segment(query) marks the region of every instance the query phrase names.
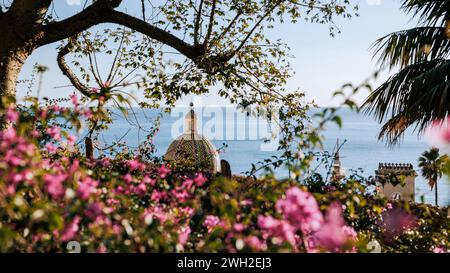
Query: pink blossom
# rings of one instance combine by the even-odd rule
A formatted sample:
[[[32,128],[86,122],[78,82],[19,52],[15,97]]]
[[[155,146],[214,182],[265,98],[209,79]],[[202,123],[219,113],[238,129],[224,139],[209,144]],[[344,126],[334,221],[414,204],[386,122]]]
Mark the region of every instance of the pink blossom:
[[[123,176],[123,180],[128,184],[132,182],[133,180],[133,178],[131,174],[127,173],[127,174]]]
[[[258,224],[261,228],[266,230],[274,239],[278,239],[278,243],[287,242],[293,246],[296,246],[297,242],[295,235],[296,228],[286,221],[284,220],[280,220],[276,219],[271,216],[266,217],[261,215],[258,218]]]
[[[58,126],[54,126],[46,129],[46,133],[53,138],[58,141],[59,140],[61,139],[61,128],[57,127]]]
[[[111,158],[107,157],[104,157],[100,159],[98,163],[103,167],[109,167],[111,164]]]
[[[41,133],[37,130],[33,130],[31,131],[31,135],[33,138],[37,138],[41,136]]]
[[[249,245],[249,246],[257,251],[263,251],[267,250],[267,245],[264,240],[257,238],[259,237],[253,236],[249,236],[244,239],[245,243]]]
[[[236,223],[233,225],[233,229],[237,232],[242,232],[245,228],[245,226],[241,223]]]
[[[136,194],[143,196],[144,195],[147,193],[147,188],[145,184],[144,183],[140,183],[135,189]]]
[[[389,210],[393,208],[392,202],[391,204],[389,201],[386,205],[386,209],[388,209]]]
[[[0,138],[4,141],[16,141],[17,139],[17,135],[16,130],[12,127],[10,127],[6,130],[0,131]]]
[[[277,200],[276,207],[292,225],[300,229],[305,234],[315,231],[319,229],[323,221],[323,217],[320,211],[317,203],[311,193],[302,191],[298,187],[294,187],[287,190],[286,195],[286,199]]]
[[[84,109],[81,114],[88,119],[90,119],[92,117],[92,113],[90,109]]]
[[[145,169],[145,165],[143,164],[139,161],[135,159],[133,160],[127,160],[126,162],[131,171],[139,170],[143,171]]]
[[[445,120],[439,120],[435,121],[427,128],[425,132],[425,136],[429,143],[433,146],[443,148],[450,144],[450,117]]]
[[[113,206],[118,204],[121,202],[118,200],[113,198],[109,198],[108,200],[107,198],[106,204],[109,206]]]
[[[70,98],[71,98],[71,103],[72,101],[73,106],[77,107],[79,103],[78,98],[74,93]]]
[[[189,190],[191,189],[194,183],[194,180],[190,179],[185,179],[183,183],[182,184],[182,188]]]
[[[141,181],[145,184],[149,184],[147,185],[154,186],[156,184],[156,180],[154,179],[149,178],[148,176],[144,176],[143,180]]]
[[[157,190],[153,190],[152,194],[151,195],[151,200],[157,202],[161,201],[160,200],[168,198],[167,197],[167,192],[162,192]]]
[[[49,174],[45,174],[44,177],[44,182],[46,186],[46,190],[52,197],[56,199],[61,197],[65,194],[65,190],[63,184],[63,182],[67,179],[67,175],[65,174],[55,174],[57,175]]]
[[[8,150],[4,156],[4,158],[3,160],[12,166],[24,166],[25,164],[25,160],[20,156],[16,155],[16,151],[14,150]]]
[[[57,147],[51,143],[47,143],[46,146],[45,146],[49,154],[50,153],[56,153],[57,149]]]
[[[107,250],[105,246],[103,245],[99,246],[96,250],[96,253],[107,253]]]
[[[387,240],[389,240],[404,233],[407,230],[416,228],[418,224],[417,217],[406,212],[400,208],[396,208],[389,210],[382,213],[382,218],[381,227],[383,228],[383,232]]]
[[[204,177],[202,173],[201,173],[197,175],[194,179],[195,184],[199,187],[203,185],[207,180],[208,179]]]
[[[171,190],[171,193],[178,202],[186,202],[190,196],[189,193],[181,188],[179,188]]]
[[[247,199],[246,200],[242,200],[240,203],[241,206],[248,206],[252,205],[253,202],[251,200]]]
[[[168,220],[169,219],[169,215],[168,214],[162,207],[158,205],[159,206],[153,206],[149,208],[146,209],[144,213],[144,218],[150,217],[157,220],[162,224]]]
[[[9,107],[6,112],[6,117],[7,121],[12,122],[17,122],[19,118],[19,114],[17,113],[13,107]]]
[[[77,190],[77,194],[82,200],[86,200],[93,194],[97,192],[98,181],[96,181],[89,177],[85,177],[81,182],[80,181]]]
[[[158,172],[158,174],[160,178],[164,178],[170,173],[170,169],[165,166],[166,165],[161,165],[163,166],[159,167]]]
[[[191,230],[189,226],[184,226],[186,227],[182,227],[178,232],[178,243],[182,245],[185,245],[187,242],[189,238],[189,236],[191,232]]]
[[[325,220],[323,224],[318,232],[314,234],[314,238],[315,237],[319,246],[324,248],[332,252],[340,252],[342,248],[350,238],[349,239],[349,235],[353,236],[355,235],[353,229],[345,227],[345,223],[342,214],[342,209],[339,203],[335,202],[330,205],[325,216]]]
[[[103,210],[103,206],[101,203],[97,202],[90,204],[86,210],[85,211],[86,216],[92,220],[94,220],[99,216],[102,214]]]
[[[212,215],[207,215],[203,224],[203,226],[207,228],[208,232],[210,232],[216,227],[221,225],[222,223],[220,219],[216,216]]]
[[[68,241],[72,240],[76,235],[79,230],[79,223],[81,219],[79,216],[75,216],[73,220],[65,227],[61,235],[61,240],[65,242]]]
[[[73,135],[70,135],[67,137],[68,145],[73,146],[75,143],[77,139],[77,137]]]
[[[432,251],[434,253],[447,253],[447,250],[442,247],[434,247]]]
[[[194,209],[190,207],[186,206],[187,207],[182,207],[178,208],[179,212],[179,214],[189,218],[193,216],[194,214]]]

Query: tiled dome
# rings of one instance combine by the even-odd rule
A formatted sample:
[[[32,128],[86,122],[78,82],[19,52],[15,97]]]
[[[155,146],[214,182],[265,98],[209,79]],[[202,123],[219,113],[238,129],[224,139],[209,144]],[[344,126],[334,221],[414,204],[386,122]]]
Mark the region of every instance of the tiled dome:
[[[220,161],[218,153],[215,147],[208,139],[197,132],[197,116],[192,108],[187,114],[185,118],[184,133],[172,142],[169,146],[164,158],[168,161],[183,163],[184,162],[190,162],[195,164],[200,169],[204,171],[209,171],[215,173],[220,172]]]

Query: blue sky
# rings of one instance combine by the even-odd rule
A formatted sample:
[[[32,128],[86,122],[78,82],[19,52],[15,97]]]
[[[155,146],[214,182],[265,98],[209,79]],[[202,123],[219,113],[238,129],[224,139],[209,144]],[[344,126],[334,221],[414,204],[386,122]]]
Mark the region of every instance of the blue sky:
[[[398,0],[362,0],[353,2],[359,3],[360,15],[349,20],[345,19],[340,19],[335,22],[342,32],[334,37],[329,36],[328,26],[300,22],[294,25],[290,24],[277,25],[268,35],[273,38],[280,38],[290,46],[292,55],[296,57],[290,61],[296,75],[287,83],[290,89],[299,89],[305,92],[307,101],[313,101],[322,106],[334,105],[339,102],[331,99],[331,94],[343,84],[350,83],[358,84],[371,75],[377,68],[376,60],[372,58],[370,46],[376,39],[394,31],[404,29],[415,25],[410,20],[410,16],[399,10],[400,4]],[[73,92],[72,88],[56,88],[54,87],[69,85],[68,81],[60,72],[56,63],[56,43],[39,49],[30,57],[21,73],[21,79],[29,78],[33,65],[37,63],[50,67],[43,81],[41,96],[54,97],[62,97]],[[57,1],[58,3],[56,7],[59,15],[64,16],[74,13],[82,7],[77,4],[78,0]],[[203,103],[208,104],[227,103],[214,93],[203,96]],[[132,0],[125,0],[121,8],[132,10],[138,1]],[[379,83],[388,76],[387,70],[374,85]],[[366,94],[360,93],[357,98],[360,102]],[[189,95],[182,103],[195,99]],[[23,89],[18,95],[24,94]]]

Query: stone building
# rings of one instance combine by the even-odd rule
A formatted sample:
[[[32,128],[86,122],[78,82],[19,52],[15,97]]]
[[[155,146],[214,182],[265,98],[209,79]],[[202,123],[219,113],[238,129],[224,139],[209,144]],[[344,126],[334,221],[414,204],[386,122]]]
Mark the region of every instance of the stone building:
[[[219,173],[221,169],[221,162],[217,150],[211,141],[198,133],[198,126],[197,115],[193,109],[193,105],[191,102],[191,110],[185,115],[184,129],[184,133],[181,135],[170,144],[164,157],[165,161],[178,163],[186,165],[190,165],[195,168],[204,171],[212,173]]]
[[[376,176],[377,186],[378,192],[382,194],[387,198],[392,200],[396,200],[415,201],[415,178],[417,174],[413,168],[412,164],[381,163],[380,163],[378,168],[375,172]]]

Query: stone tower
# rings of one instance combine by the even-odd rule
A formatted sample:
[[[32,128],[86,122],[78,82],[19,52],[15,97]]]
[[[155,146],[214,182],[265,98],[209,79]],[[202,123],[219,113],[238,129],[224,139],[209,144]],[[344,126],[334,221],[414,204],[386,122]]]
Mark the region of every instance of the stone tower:
[[[336,151],[333,160],[332,166],[331,181],[334,182],[339,182],[343,179],[345,178],[345,173],[342,167],[342,164],[340,160],[340,156],[339,151],[340,147],[339,142],[339,138],[336,143]]]
[[[417,174],[413,168],[413,164],[404,164],[384,163],[380,163],[378,168],[379,169],[375,171],[377,184],[378,192],[382,194],[387,198],[393,200],[415,201],[415,178]]]

